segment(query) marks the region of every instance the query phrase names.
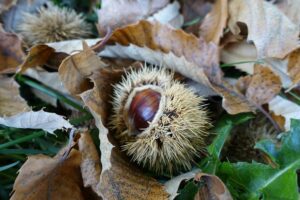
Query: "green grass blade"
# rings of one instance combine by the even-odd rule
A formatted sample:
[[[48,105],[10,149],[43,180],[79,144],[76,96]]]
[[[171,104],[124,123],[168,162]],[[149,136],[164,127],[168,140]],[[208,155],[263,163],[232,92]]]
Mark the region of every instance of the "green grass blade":
[[[32,139],[40,137],[44,135],[46,133],[43,131],[36,131],[38,132],[33,132],[32,134],[22,137],[19,138],[12,141],[10,141],[6,143],[2,144],[0,144],[0,149],[2,149],[18,144],[32,140]]]
[[[248,63],[261,64],[265,63],[261,60],[258,60],[254,61],[243,61],[231,63],[225,63],[220,65],[221,68],[230,67],[234,66],[235,65],[243,64]]]
[[[300,104],[300,96],[295,93],[291,91],[287,93],[289,94],[295,99],[297,104]]]
[[[22,154],[26,155],[41,154],[48,154],[52,153],[52,152],[40,150],[34,149],[0,149],[0,154],[5,155],[17,155]]]
[[[20,162],[21,161],[16,161],[16,162],[3,166],[0,167],[0,172],[11,168],[19,164]]]
[[[183,24],[183,27],[186,27],[191,26],[198,23],[198,21],[199,23],[201,19],[202,21],[203,17],[198,17],[196,18],[191,20]]]
[[[93,116],[90,114],[86,115],[76,118],[73,118],[69,120],[70,123],[75,126],[78,125],[79,125],[86,121],[93,119]]]

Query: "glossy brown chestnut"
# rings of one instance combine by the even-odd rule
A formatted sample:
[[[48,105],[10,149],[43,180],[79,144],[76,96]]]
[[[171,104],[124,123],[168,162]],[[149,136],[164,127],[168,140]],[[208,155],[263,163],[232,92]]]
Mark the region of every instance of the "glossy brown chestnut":
[[[153,122],[152,121],[159,108],[160,98],[161,100],[161,94],[158,92],[154,90],[150,89],[146,89],[136,93],[130,105],[129,110],[129,116],[130,120],[137,131],[141,132],[149,126],[149,122]]]

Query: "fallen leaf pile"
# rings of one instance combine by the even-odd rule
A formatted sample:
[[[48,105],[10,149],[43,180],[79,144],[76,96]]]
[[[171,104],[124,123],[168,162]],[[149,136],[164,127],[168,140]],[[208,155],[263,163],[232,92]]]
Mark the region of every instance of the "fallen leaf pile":
[[[0,3],[0,143],[3,129],[38,129],[56,135],[69,133],[67,145],[51,156],[42,154],[30,155],[22,165],[11,189],[11,199],[17,200],[28,199],[154,199],[216,199],[220,200],[241,199],[299,199],[299,192],[300,148],[300,55],[299,44],[300,26],[299,1],[225,0],[170,1],[148,0],[112,1],[102,0],[100,7],[98,1],[89,1],[88,6],[76,11],[83,12],[88,23],[94,26],[94,38],[69,40],[49,43],[29,44],[17,27],[21,20],[21,12],[41,12],[49,6],[72,6],[61,1],[46,2],[42,0],[26,1],[9,0]],[[111,124],[113,86],[123,80],[125,75],[131,70],[136,70],[148,66],[162,67],[175,72],[175,79],[182,82],[198,94],[206,97],[212,125],[205,150],[190,171],[171,175],[165,174],[161,176],[148,172],[128,157],[114,136]],[[262,162],[229,162],[224,153],[230,140],[232,130],[242,124],[251,123],[253,118],[257,118],[257,112],[263,115],[277,133],[275,137],[253,142],[256,146],[251,146],[252,150],[260,152]],[[35,98],[47,103],[46,106],[34,106]],[[263,132],[254,134],[269,135],[270,129]],[[0,145],[0,161],[1,165],[1,151],[4,147]],[[22,91],[30,90],[30,95],[26,94]],[[79,116],[79,122],[73,119]],[[8,135],[4,140],[11,140]],[[4,145],[12,145],[8,141]],[[216,103],[219,111],[214,107]]]

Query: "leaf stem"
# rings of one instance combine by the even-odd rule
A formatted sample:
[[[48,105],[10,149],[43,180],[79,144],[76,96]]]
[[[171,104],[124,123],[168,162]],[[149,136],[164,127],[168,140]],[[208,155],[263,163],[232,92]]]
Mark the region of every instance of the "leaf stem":
[[[297,99],[297,104],[300,104],[300,97],[295,93],[291,91],[289,91],[288,94],[290,94],[296,101]]]
[[[229,67],[233,67],[231,66],[241,64],[250,63],[261,64],[265,63],[261,60],[258,60],[254,61],[243,61],[231,63],[225,63],[220,65],[221,68]]]
[[[200,17],[195,18],[183,24],[183,27],[186,27],[191,26],[197,23],[204,18],[200,16]]]

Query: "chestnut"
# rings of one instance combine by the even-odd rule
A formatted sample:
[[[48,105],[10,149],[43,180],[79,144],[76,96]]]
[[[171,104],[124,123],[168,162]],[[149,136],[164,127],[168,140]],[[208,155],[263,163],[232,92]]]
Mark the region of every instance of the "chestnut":
[[[160,93],[154,90],[150,89],[146,89],[141,91],[137,92],[132,100],[130,105],[128,114],[130,119],[129,119],[136,130],[140,132],[149,126],[158,110],[161,97]]]

